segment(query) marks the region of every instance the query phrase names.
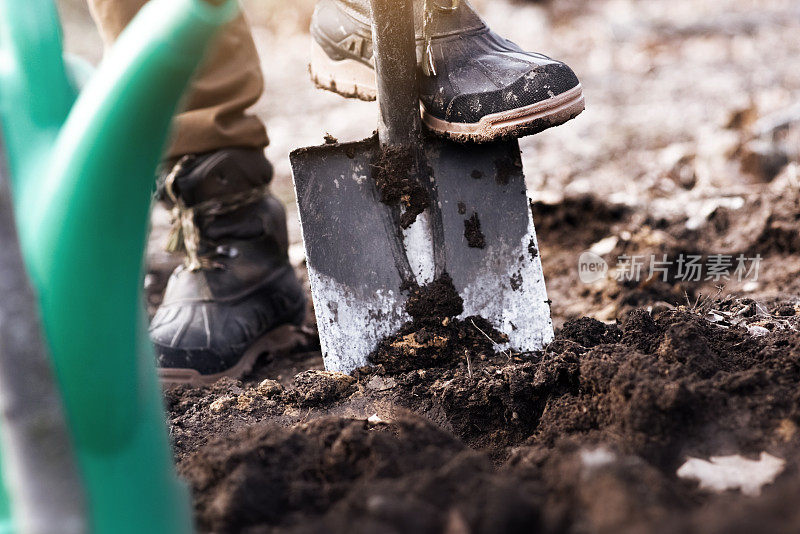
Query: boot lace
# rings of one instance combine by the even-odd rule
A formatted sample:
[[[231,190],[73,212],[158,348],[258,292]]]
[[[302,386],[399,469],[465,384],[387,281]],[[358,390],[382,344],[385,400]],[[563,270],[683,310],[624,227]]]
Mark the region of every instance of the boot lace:
[[[209,256],[200,256],[201,240],[200,232],[196,223],[198,215],[210,220],[219,216],[230,213],[262,200],[268,192],[268,186],[263,186],[242,192],[215,198],[201,202],[191,207],[186,206],[184,202],[176,192],[174,187],[175,181],[181,174],[189,161],[191,156],[183,156],[173,167],[165,179],[164,186],[165,192],[174,205],[171,211],[172,225],[165,249],[169,252],[184,252],[186,256],[184,263],[187,270],[198,271],[202,269],[220,269],[225,267],[221,263],[213,261]]]
[[[450,13],[454,12],[459,8],[460,0],[446,0],[449,5],[444,5],[438,0],[425,0],[425,6],[423,20],[424,58],[422,67],[425,76],[436,76],[437,74],[432,44],[434,19],[436,13]]]

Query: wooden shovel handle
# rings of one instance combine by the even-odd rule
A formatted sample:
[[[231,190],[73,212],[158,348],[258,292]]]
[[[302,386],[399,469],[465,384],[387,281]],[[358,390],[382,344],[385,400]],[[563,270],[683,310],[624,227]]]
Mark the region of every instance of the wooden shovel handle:
[[[382,146],[412,146],[418,142],[421,130],[418,86],[413,4],[412,0],[371,0],[375,65],[377,81],[377,98],[380,109],[379,138]]]

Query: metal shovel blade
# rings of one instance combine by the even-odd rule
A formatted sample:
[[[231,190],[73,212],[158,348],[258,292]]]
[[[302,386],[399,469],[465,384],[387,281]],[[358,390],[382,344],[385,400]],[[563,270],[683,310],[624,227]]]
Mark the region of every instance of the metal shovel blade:
[[[427,139],[423,146],[433,176],[429,185],[433,204],[406,230],[400,230],[390,207],[380,202],[371,167],[379,144],[374,139],[361,142],[299,149],[290,155],[325,368],[348,373],[363,365],[380,340],[397,332],[410,318],[403,309],[409,293],[404,289],[403,274],[410,268],[420,286],[433,281],[436,261],[442,261],[464,303],[463,317],[479,314],[508,336],[511,348],[522,351],[536,351],[553,339],[553,330],[537,242],[516,141],[479,145],[465,145],[438,139]],[[474,234],[475,221],[479,219],[484,248],[472,246],[481,244]],[[465,221],[473,226],[473,239],[467,239]],[[435,255],[435,240],[440,252]]]

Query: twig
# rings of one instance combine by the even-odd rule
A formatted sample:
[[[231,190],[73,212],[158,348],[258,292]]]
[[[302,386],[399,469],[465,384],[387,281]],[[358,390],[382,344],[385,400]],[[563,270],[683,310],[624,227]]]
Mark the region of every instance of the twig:
[[[474,322],[471,318],[470,321],[474,327],[490,341],[494,346],[496,350],[506,355],[509,361],[511,360],[511,355],[506,350],[502,349],[500,345],[496,342]]]
[[[464,352],[467,365],[468,375],[471,380],[472,377],[472,372],[470,359],[469,355],[469,351],[465,348]]]
[[[539,363],[539,367],[537,369],[537,375],[541,372],[546,358],[548,354],[549,348],[549,344],[545,349]]]

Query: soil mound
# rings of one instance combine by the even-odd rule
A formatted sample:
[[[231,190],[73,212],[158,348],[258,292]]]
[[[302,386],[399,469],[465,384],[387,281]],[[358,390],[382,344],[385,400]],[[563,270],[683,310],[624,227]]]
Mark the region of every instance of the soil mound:
[[[412,289],[406,305],[406,312],[414,318],[402,327],[396,334],[381,341],[369,358],[370,363],[381,366],[386,371],[393,373],[434,367],[449,366],[460,359],[469,362],[473,358],[493,354],[496,346],[507,341],[507,337],[498,331],[486,320],[480,317],[472,316],[462,320],[454,318],[463,312],[463,300],[457,292],[449,275],[445,273],[429,284]]]
[[[418,417],[406,416],[390,423],[377,423],[339,418],[323,418],[287,429],[272,425],[254,426],[234,435],[230,439],[214,441],[182,466],[182,472],[200,498],[195,501],[200,529],[215,532],[265,532],[274,526],[283,531],[310,532],[334,531],[347,532],[443,532],[455,527],[466,528],[471,532],[496,532],[498,527],[505,531],[537,521],[533,496],[523,494],[510,480],[496,474],[485,457],[470,450],[451,435]]]
[[[430,318],[436,318],[443,319],[460,315],[463,311],[463,300],[456,290],[449,274],[445,273],[429,284],[412,289],[405,307],[407,313],[415,319]]]
[[[271,380],[251,385],[225,380],[210,389],[175,388],[167,395],[181,472],[191,483],[201,530],[212,532],[527,532],[743,532],[741,525],[783,525],[797,515],[792,504],[797,489],[800,460],[800,336],[794,304],[784,302],[771,307],[773,314],[750,300],[724,299],[696,309],[635,310],[615,326],[588,319],[571,320],[544,352],[533,354],[500,353],[470,322],[473,353],[465,359],[462,345],[434,344],[418,351],[428,368],[408,369],[388,359],[351,377],[319,371],[301,373],[288,387]],[[758,499],[735,493],[713,494],[677,477],[676,470],[686,459],[738,454],[755,459],[763,450],[787,461],[786,470]],[[347,413],[364,413],[355,419]]]

